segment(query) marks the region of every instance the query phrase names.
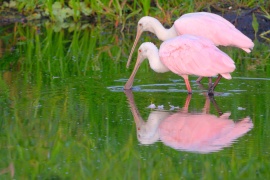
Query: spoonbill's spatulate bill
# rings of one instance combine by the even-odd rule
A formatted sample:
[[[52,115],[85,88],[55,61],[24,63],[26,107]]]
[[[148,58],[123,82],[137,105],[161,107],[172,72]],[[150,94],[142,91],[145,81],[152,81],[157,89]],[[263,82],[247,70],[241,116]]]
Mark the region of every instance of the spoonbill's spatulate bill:
[[[232,46],[240,48],[249,53],[255,44],[250,39],[237,29],[236,29],[234,25],[222,17],[216,14],[205,12],[197,12],[185,14],[175,21],[173,26],[169,29],[165,29],[160,22],[156,19],[152,17],[146,16],[141,18],[138,23],[137,30],[137,34],[131,51],[129,57],[127,64],[127,68],[130,64],[131,58],[134,50],[139,39],[143,31],[148,31],[154,33],[160,40],[164,41],[171,38],[181,35],[186,34],[195,35],[205,37],[212,41],[216,46],[220,45],[225,46]]]
[[[147,42],[144,43],[139,47],[137,61],[133,71],[130,77],[124,87],[124,89],[131,89],[136,73],[144,59],[148,59],[151,67],[155,72],[162,73],[170,71],[183,77],[185,82],[188,93],[192,93],[192,89],[188,80],[188,75],[192,75],[208,77],[220,75],[226,79],[231,79],[230,73],[235,70],[235,65],[233,60],[226,54],[217,48],[214,43],[207,39],[199,36],[187,35],[182,35],[165,41],[162,43],[159,50],[153,43]]]

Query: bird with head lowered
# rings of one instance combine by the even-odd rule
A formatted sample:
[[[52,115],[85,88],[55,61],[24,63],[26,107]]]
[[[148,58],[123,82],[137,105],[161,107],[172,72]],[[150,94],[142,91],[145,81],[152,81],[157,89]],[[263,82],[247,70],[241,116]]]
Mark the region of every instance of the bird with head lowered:
[[[138,50],[138,55],[136,63],[133,71],[130,77],[126,83],[123,89],[131,89],[133,85],[134,78],[142,62],[148,58],[150,66],[155,72],[162,73],[170,71],[184,78],[184,79],[188,93],[193,93],[188,79],[188,75],[193,75],[206,77],[210,77],[214,76],[219,75],[220,78],[223,77],[226,79],[231,79],[230,73],[235,70],[235,66],[234,62],[228,55],[217,48],[214,43],[206,38],[198,36],[188,35],[183,35],[164,41],[161,45],[159,50],[153,43],[149,42],[142,43]],[[209,94],[213,93],[214,89],[218,82],[216,82],[215,85],[209,88]]]
[[[162,42],[171,38],[185,34],[200,36],[207,38],[213,42],[217,46],[231,46],[240,48],[245,51],[249,53],[254,46],[254,44],[251,39],[246,36],[240,31],[236,29],[234,25],[222,17],[216,14],[205,12],[197,12],[185,14],[175,21],[172,27],[168,29],[164,28],[160,22],[155,18],[148,16],[142,17],[139,21],[137,27],[137,34],[128,59],[127,67],[129,67],[131,60],[131,58],[136,46],[141,35],[144,31],[148,31],[155,34]],[[197,80],[199,83],[204,76],[200,76]]]

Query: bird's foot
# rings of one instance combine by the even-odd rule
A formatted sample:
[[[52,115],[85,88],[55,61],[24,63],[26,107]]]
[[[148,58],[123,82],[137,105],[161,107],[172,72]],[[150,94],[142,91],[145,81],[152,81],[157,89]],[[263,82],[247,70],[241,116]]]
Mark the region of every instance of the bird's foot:
[[[214,96],[214,92],[208,92],[208,96],[211,96],[209,97]]]
[[[213,86],[211,86],[208,91],[208,96],[214,96],[214,90]]]

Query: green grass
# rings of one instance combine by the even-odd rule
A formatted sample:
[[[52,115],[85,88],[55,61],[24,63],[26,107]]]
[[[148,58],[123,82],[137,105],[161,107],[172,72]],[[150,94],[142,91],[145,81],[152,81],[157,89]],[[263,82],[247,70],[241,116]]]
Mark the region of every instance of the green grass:
[[[235,10],[241,8],[248,8],[261,7],[261,11],[267,17],[269,17],[270,7],[270,1],[260,0],[244,0],[232,1],[230,0],[224,1],[222,5],[218,0],[211,0],[207,1],[195,0],[176,1],[156,0],[139,0],[131,1],[123,0],[125,1],[113,0],[98,0],[94,1],[86,0],[71,0],[67,1],[59,0],[15,0],[7,2],[5,1],[0,2],[2,12],[3,11],[9,9],[17,10],[17,11],[26,15],[29,20],[43,18],[41,17],[46,17],[55,22],[63,22],[69,20],[75,21],[76,22],[83,18],[96,19],[101,23],[105,20],[112,22],[117,26],[120,24],[123,26],[129,18],[136,16],[138,18],[144,15],[154,16],[163,21],[168,23],[172,23],[172,19],[174,19],[185,13],[206,10],[210,11],[210,6],[222,12],[225,12],[231,9]]]
[[[270,97],[267,85],[262,83],[260,89],[264,92],[259,96],[254,96],[248,93],[240,93],[233,100],[228,97],[216,97],[223,110],[233,110],[242,105],[252,110],[250,115],[255,125],[250,136],[245,136],[245,140],[241,139],[233,147],[224,149],[221,153],[203,155],[178,151],[159,143],[149,146],[140,146],[136,137],[136,128],[124,94],[111,92],[105,88],[119,83],[114,80],[126,78],[130,75],[131,69],[126,70],[125,65],[133,38],[122,34],[114,25],[102,24],[93,25],[77,23],[56,23],[46,22],[45,24],[29,23],[27,27],[23,24],[14,24],[8,28],[0,27],[2,43],[6,50],[1,58],[0,67],[2,74],[0,78],[0,100],[1,104],[0,119],[0,150],[1,154],[0,165],[1,171],[13,163],[15,167],[15,174],[12,178],[9,172],[0,174],[0,179],[90,179],[139,179],[177,179],[181,177],[185,179],[254,179],[258,178],[269,179],[269,155],[265,155],[263,147],[269,147],[267,139],[269,132],[269,114],[268,106]],[[270,76],[269,55],[269,46],[255,42],[255,49],[249,54],[235,48],[223,48],[234,59],[239,69],[243,69],[242,73],[253,73],[245,67],[253,66],[266,77]],[[156,93],[134,92],[135,101],[142,116],[147,116],[149,112],[143,107],[147,107],[148,99],[161,102],[181,103],[181,93]],[[160,77],[150,80],[158,82],[163,79],[168,82],[168,76],[163,77],[153,73],[145,62],[141,68],[137,78],[143,83],[151,74]],[[202,109],[204,102],[200,101],[192,101],[192,105]],[[241,82],[234,79],[228,85],[232,83],[234,87],[238,87]],[[240,113],[247,113],[236,111],[232,112],[237,120]],[[256,81],[251,82],[250,86],[256,86]],[[200,97],[200,94],[194,94],[192,98]],[[151,39],[145,35],[145,40]]]

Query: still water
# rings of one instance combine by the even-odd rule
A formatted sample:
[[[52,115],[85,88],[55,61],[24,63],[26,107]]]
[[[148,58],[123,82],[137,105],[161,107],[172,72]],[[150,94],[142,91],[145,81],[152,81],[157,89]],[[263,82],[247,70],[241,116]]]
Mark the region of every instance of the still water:
[[[270,125],[269,121],[270,85],[269,44],[256,42],[254,51],[250,54],[234,48],[221,48],[235,60],[237,67],[232,80],[222,79],[213,98],[206,96],[207,79],[203,80],[202,86],[195,83],[196,77],[190,77],[193,94],[189,96],[182,78],[172,73],[158,74],[150,69],[147,62],[143,63],[136,76],[133,91],[124,91],[123,87],[132,70],[124,67],[136,32],[122,32],[109,25],[98,26],[92,25],[71,24],[60,27],[47,23],[15,24],[2,27],[0,61],[1,74],[0,81],[0,179],[256,179],[270,179],[270,141]],[[141,42],[150,40],[158,41],[146,33]]]

